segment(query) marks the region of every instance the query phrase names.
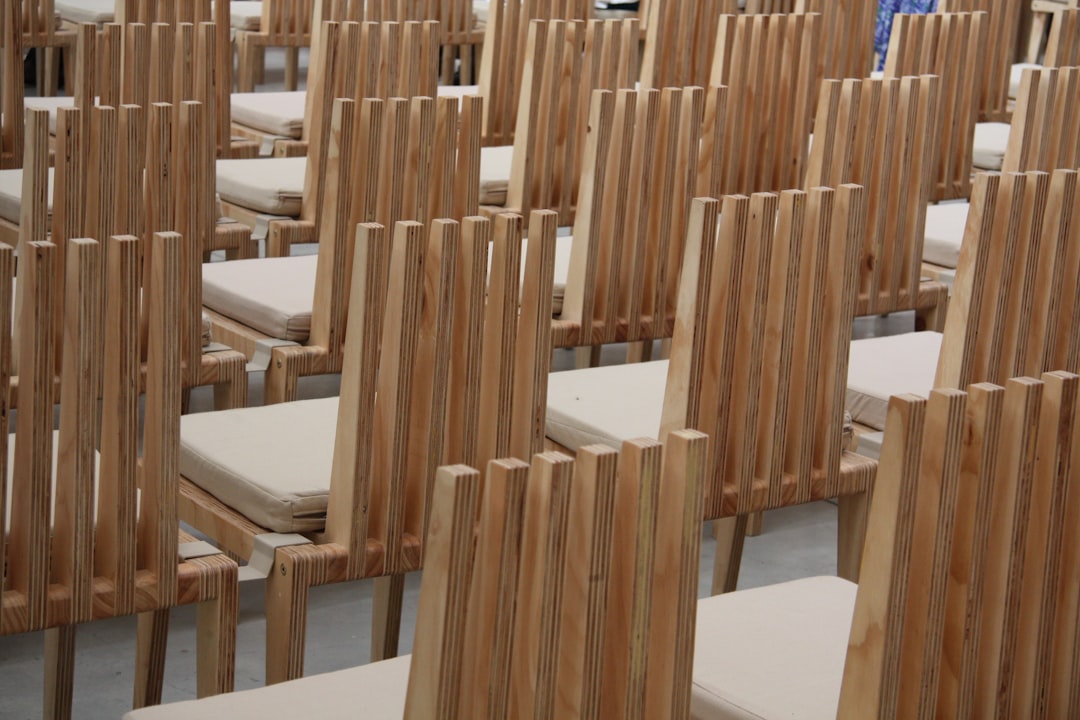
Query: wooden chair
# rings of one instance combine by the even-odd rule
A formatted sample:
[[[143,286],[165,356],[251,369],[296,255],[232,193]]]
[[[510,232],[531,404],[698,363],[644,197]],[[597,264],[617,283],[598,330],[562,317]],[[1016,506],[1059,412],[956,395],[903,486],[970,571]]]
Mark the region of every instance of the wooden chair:
[[[472,0],[411,0],[407,5],[410,11],[409,20],[435,20],[439,22],[442,33],[439,63],[439,76],[443,85],[475,85],[477,81],[478,55],[484,36],[483,28],[477,24]]]
[[[69,55],[75,44],[75,34],[69,29],[60,27],[53,0],[4,0],[14,3],[14,10],[21,14],[21,21],[18,26],[22,35],[22,50],[34,49],[36,55],[37,67],[36,77],[39,95],[55,96],[58,90],[59,68],[59,53],[64,52]]]
[[[866,78],[874,66],[873,31],[876,21],[878,4],[872,0],[859,0],[849,3],[837,3],[826,0],[796,0],[794,13],[819,13],[823,18],[821,68],[818,79]]]
[[[45,716],[71,717],[76,623],[139,613],[141,625],[152,616],[165,628],[169,607],[198,602],[198,689],[200,696],[232,690],[237,606],[236,563],[180,531],[176,511],[178,422],[180,416],[181,238],[173,233],[155,235],[148,283],[141,288],[137,238],[113,237],[106,253],[95,240],[71,240],[63,254],[49,242],[31,242],[20,249],[15,348],[11,342],[11,305],[2,308],[0,342],[4,381],[16,372],[10,362],[17,356],[20,400],[12,453],[0,451],[0,463],[12,462],[10,508],[4,508],[6,493],[0,493],[0,550],[7,568],[0,607],[2,634],[46,630]],[[135,706],[160,702],[165,637],[163,632],[137,648]],[[0,294],[10,303],[14,257],[10,247],[0,248]],[[141,458],[138,452],[140,364],[145,360],[146,413]],[[140,304],[149,329],[140,344]],[[54,402],[59,400],[59,432],[54,434]],[[57,367],[62,379],[58,392],[53,390]],[[6,413],[7,393],[0,394]]]
[[[704,519],[728,518],[718,550],[714,589],[734,589],[746,516],[759,510],[828,497],[841,497],[840,575],[855,576],[861,547],[860,519],[875,468],[873,462],[843,450],[843,389],[854,308],[858,291],[858,258],[864,237],[865,199],[858,185],[836,189],[725,197],[717,238],[718,200],[695,200],[688,228],[670,360],[558,373],[549,378],[548,439],[568,449],[607,438],[616,441],[677,427],[692,427],[712,436]]]
[[[1039,172],[977,175],[960,263],[943,334],[921,332],[853,342],[848,381],[849,406],[858,423],[880,430],[888,396],[940,387],[959,388],[975,382],[1004,382],[1007,378],[1022,375],[1036,376],[1051,370],[1080,371],[1080,329],[1075,321],[1077,300],[1075,289],[1080,280],[1080,236],[1074,216],[1077,199],[1077,170],[1057,170],[1051,175]],[[859,439],[871,453],[881,440],[871,436]]]
[[[553,213],[537,211],[532,218],[524,284],[521,280],[522,219],[508,215],[496,219],[493,245],[489,221],[474,218],[464,221],[460,239],[456,222],[433,222],[429,242],[418,223],[399,223],[391,253],[375,225],[363,224],[358,229],[342,375],[342,398],[251,408],[241,415],[203,414],[186,419],[182,431],[184,454],[181,506],[185,520],[216,538],[237,555],[258,566],[260,554],[268,554],[267,617],[267,681],[274,682],[302,675],[306,597],[310,586],[368,577],[386,577],[377,588],[384,609],[373,639],[373,658],[396,654],[403,573],[419,569],[430,487],[438,464],[457,461],[481,464],[494,457],[529,452],[543,445],[542,412],[550,354],[546,320],[550,315],[555,223]],[[323,489],[283,506],[252,503],[245,482],[270,488],[315,480]],[[299,447],[278,437],[301,428],[311,436]],[[230,450],[223,456],[214,447],[226,436]],[[253,463],[276,457],[260,471]],[[490,245],[491,279],[486,278]]]
[[[327,23],[315,40],[308,92],[279,94],[257,93],[243,97],[243,106],[261,113],[276,104],[283,95],[298,96],[307,109],[302,113],[304,130],[297,140],[275,135],[268,139],[263,130],[243,130],[234,125],[234,130],[265,145],[269,141],[276,158],[235,160],[219,163],[217,169],[225,213],[249,226],[268,233],[268,256],[286,255],[288,248],[278,244],[278,238],[266,225],[297,217],[309,223],[317,216],[318,173],[323,161],[334,99],[342,97],[351,99],[436,96],[436,60],[438,49],[438,26],[434,23]],[[472,107],[473,100],[463,99],[462,104]],[[302,242],[313,242],[313,232]]]
[[[915,310],[917,329],[941,330],[944,326],[949,290],[942,282],[922,281],[921,267],[926,226],[924,220],[937,158],[933,132],[938,111],[940,82],[935,76],[871,80],[830,80],[823,82],[804,190],[819,186],[837,186],[846,182],[863,184],[868,190],[866,234],[860,264],[860,291],[855,315],[860,316]]]
[[[563,224],[572,224],[577,198],[592,91],[597,89],[616,90],[633,87],[637,77],[638,28],[635,20],[588,21],[534,20],[530,25],[513,148],[484,148],[481,158],[480,199],[482,212],[490,214],[505,212],[528,213],[533,207],[557,210]],[[505,157],[510,163],[494,162],[493,157]]]
[[[285,84],[286,90],[296,90],[298,83],[298,68],[299,48],[311,46],[312,22],[315,0],[263,0],[262,15],[258,31],[238,31],[235,37],[238,58],[237,75],[237,87],[240,92],[253,92],[255,88],[256,65],[266,47],[282,47],[286,49]]]
[[[483,144],[487,146],[505,146],[513,144],[523,77],[529,29],[532,20],[589,20],[592,2],[588,0],[507,0],[503,2],[492,3],[485,28],[480,70],[479,93],[484,99]]]
[[[988,2],[984,0],[945,0],[938,4],[937,13],[954,13],[987,12],[983,20],[987,37],[985,51],[979,53],[977,62],[970,72],[977,80],[976,112],[980,122],[1007,122],[1011,112],[1009,98],[1010,70],[1016,56],[1017,30],[1023,3],[1019,0],[1004,0],[1000,2]]]
[[[970,82],[970,74],[983,60],[988,41],[988,17],[982,13],[939,13],[926,15],[911,15],[899,14],[895,16],[885,68],[885,77],[899,77],[911,75],[936,74],[940,79],[939,120],[936,124],[939,139],[938,162],[934,175],[935,187],[930,197],[935,201],[970,197],[971,187],[972,152],[979,84]]]
[[[1075,48],[1076,39],[1076,10],[1079,6],[1075,0],[1040,0],[1031,4],[1034,16],[1028,43],[1025,60],[1027,64],[1036,64],[1045,52],[1044,63],[1059,67],[1075,65],[1077,62],[1061,62],[1062,58],[1058,54],[1064,48]],[[1047,38],[1047,27],[1050,33]],[[1047,44],[1043,47],[1044,39]],[[1069,53],[1076,52],[1070,49]]]
[[[131,713],[125,720],[219,716],[256,715],[280,719],[299,712],[337,719],[355,711],[354,698],[364,696],[366,718],[477,717],[687,717],[690,695],[690,671],[700,534],[684,530],[695,525],[701,509],[706,439],[696,432],[673,432],[665,447],[648,440],[628,441],[620,453],[600,445],[581,449],[576,460],[553,452],[534,456],[532,464],[510,459],[493,461],[484,475],[462,464],[439,469],[434,485],[414,655],[248,692]]]
[[[706,0],[700,3],[689,0],[665,0],[650,3],[641,75],[642,86],[648,88],[705,86],[709,83],[716,44],[716,29],[721,16],[739,12],[735,0]]]
[[[885,453],[874,491],[864,562],[858,585],[819,578],[706,599],[698,604],[693,696],[696,718],[720,717],[726,701],[736,700],[762,717],[784,717],[795,711],[819,717],[1068,717],[1075,711],[1080,668],[1076,659],[1077,618],[1076,551],[1080,544],[1075,525],[1065,520],[1080,501],[1078,489],[1077,375],[1055,372],[1010,380],[1003,387],[983,383],[961,390],[934,390],[928,400],[908,395],[891,399]]]
[[[1025,69],[1007,140],[1002,148],[1001,166],[1004,172],[1024,172],[1034,170],[1051,172],[1058,168],[1080,168],[1080,123],[1072,109],[1080,95],[1080,70],[1072,68]],[[924,274],[951,282],[955,279],[970,203],[947,203],[928,207],[926,214],[926,246],[923,269]]]

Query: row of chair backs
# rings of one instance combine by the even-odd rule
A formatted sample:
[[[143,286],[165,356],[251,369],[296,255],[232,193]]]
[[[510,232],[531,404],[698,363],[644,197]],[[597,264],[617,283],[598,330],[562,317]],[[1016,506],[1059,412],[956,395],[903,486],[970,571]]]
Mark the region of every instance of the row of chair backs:
[[[492,461],[484,480],[476,470],[460,465],[440,469],[434,489],[433,512],[406,703],[405,718],[496,717],[562,717],[688,718],[689,711],[700,532],[685,532],[700,522],[706,443],[704,435],[686,431],[670,435],[666,448],[651,440],[628,441],[620,453],[600,445],[580,449],[576,461],[555,452],[534,456],[531,465],[516,459]]]
[[[492,458],[514,453],[527,454],[542,450],[546,381],[550,360],[549,319],[554,267],[555,214],[539,210],[531,219],[524,285],[522,280],[522,218],[505,214],[493,222],[479,218],[431,223],[429,236],[418,222],[397,223],[391,243],[379,225],[364,222],[357,230],[344,364],[325,538],[349,549],[349,578],[371,575],[367,549],[370,538],[386,549],[380,574],[401,573],[419,567],[419,558],[407,550],[424,537],[436,467],[449,462],[484,464]]]
[[[1060,10],[1054,14],[1043,65],[1049,67],[1066,67],[1080,65],[1080,9],[1074,6]]]
[[[484,145],[489,146],[512,145],[517,124],[518,103],[523,77],[530,24],[532,20],[587,20],[591,15],[591,3],[586,0],[508,0],[491,4],[485,29],[479,81],[480,94],[485,100],[483,131]]]
[[[808,137],[817,97],[817,70],[822,50],[822,16],[815,14],[723,16],[719,17],[713,58],[707,86],[728,86],[728,99],[718,157],[703,167],[697,192],[713,197],[731,194],[781,190],[800,186],[805,169]]]
[[[1048,67],[1043,69],[1024,69],[1002,166],[1002,172],[1024,172],[1034,170],[1050,172],[1058,168],[1080,168],[1080,114],[1075,111],[1077,101],[1080,100],[1080,67]]]
[[[1051,370],[1080,371],[1080,331],[1075,320],[1080,309],[1080,228],[1077,224],[1078,172],[1058,169],[1051,175],[1040,172],[977,175],[952,298],[949,308],[935,382],[938,387],[963,387],[972,382],[1002,383],[1008,378],[1027,374],[1034,377]]]
[[[1009,121],[1009,90],[1011,66],[1014,61],[1018,27],[1024,3],[1019,0],[940,0],[937,13],[956,13],[985,12],[986,38],[985,50],[979,53],[977,64],[963,76],[969,84],[974,77],[978,92],[976,103],[978,118],[982,121]]]
[[[571,221],[577,198],[591,96],[595,89],[614,90],[633,87],[637,79],[638,25],[636,21],[534,21],[530,25],[513,148],[510,179],[505,207],[525,214],[534,207],[557,210],[565,225]]]
[[[631,341],[669,337],[676,306],[677,287],[699,152],[706,92],[700,88],[669,88],[662,90],[595,91],[593,96],[569,268],[562,310],[554,324],[556,346],[594,345],[623,340]],[[711,88],[718,104],[723,105],[724,88]]]
[[[866,232],[861,249],[858,315],[893,312],[917,307],[919,299],[925,216],[936,158],[934,128],[938,110],[939,82],[936,75],[875,80],[827,80],[822,86],[804,189],[854,182],[868,188]]]
[[[739,12],[735,0],[666,0],[651,4],[642,63],[641,84],[646,88],[705,86],[709,83],[716,41],[716,29],[721,16]]]
[[[846,184],[834,190],[829,188],[727,197],[723,201],[695,199],[684,261],[661,426],[661,440],[671,431],[691,427],[713,437],[707,473],[705,519],[747,513],[781,504],[844,495],[844,482],[865,483],[872,477],[873,463],[858,464],[855,474],[842,473],[842,432],[848,351],[858,286],[858,259],[864,236],[866,194],[860,186]]]
[[[987,384],[971,385],[967,390],[934,390],[928,399],[897,395],[890,400],[880,471],[876,483],[837,717],[1069,717],[1080,704],[1077,619],[1080,600],[1077,554],[1080,526],[1071,520],[1080,509],[1080,464],[1072,454],[1080,444],[1077,402],[1080,378],[1069,373],[1049,372],[1038,380],[1028,377],[1010,380],[1003,387]]]
[[[940,77],[937,130],[934,134],[940,139],[934,179],[933,201],[970,197],[974,131],[979,95],[979,83],[971,83],[971,77],[982,62],[987,45],[988,17],[985,13],[937,13],[926,15],[897,14],[894,19],[885,69],[885,77],[897,77],[934,74]]]

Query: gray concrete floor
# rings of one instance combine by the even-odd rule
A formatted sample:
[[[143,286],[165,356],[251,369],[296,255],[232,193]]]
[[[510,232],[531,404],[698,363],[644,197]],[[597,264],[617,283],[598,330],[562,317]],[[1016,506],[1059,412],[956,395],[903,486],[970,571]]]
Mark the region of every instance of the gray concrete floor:
[[[747,539],[738,587],[756,587],[810,576],[836,574],[836,509],[833,503],[819,502],[772,511],[766,515],[763,535]],[[134,668],[135,621],[131,617],[82,625],[78,632],[75,701],[75,718],[115,720],[130,708]],[[311,675],[369,662],[372,581],[362,581],[312,589],[310,597],[307,632],[306,672]],[[42,632],[0,638],[0,720],[30,719],[42,716],[43,638]],[[236,666],[236,689],[247,689],[263,685],[265,629],[262,582],[245,582],[241,587]],[[172,612],[163,702],[172,702],[195,697],[195,641],[193,608],[180,608]],[[886,317],[861,318],[855,322],[855,338],[912,331],[912,317],[909,313]],[[407,577],[400,651],[406,654],[412,645],[420,576],[417,572]],[[703,527],[700,596],[709,594],[715,549],[709,526]],[[306,379],[301,386],[302,397],[319,397],[337,394],[336,377]],[[280,89],[281,60],[270,52],[267,89]],[[572,351],[557,351],[553,362],[556,371],[574,367]],[[195,391],[192,401],[193,412],[211,409],[211,399],[206,391]],[[602,355],[602,364],[621,362],[625,347],[609,346]],[[251,404],[262,403],[262,377],[251,376]]]

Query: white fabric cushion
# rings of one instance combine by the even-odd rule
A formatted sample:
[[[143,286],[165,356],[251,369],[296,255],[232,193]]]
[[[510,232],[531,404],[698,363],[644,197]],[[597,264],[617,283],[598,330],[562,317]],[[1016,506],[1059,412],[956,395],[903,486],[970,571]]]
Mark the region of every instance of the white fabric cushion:
[[[996,122],[976,123],[973,144],[973,164],[976,168],[995,171],[1001,169],[1008,142],[1010,130],[1010,124]]]
[[[258,0],[232,0],[229,9],[232,29],[248,31],[255,31],[260,30],[262,10],[262,2]]]
[[[227,718],[231,720],[295,720],[303,718],[318,718],[322,720],[353,720],[360,715],[366,720],[401,720],[404,714],[411,655],[334,672],[310,676],[295,680],[250,690],[219,695],[197,700],[168,704],[132,711],[124,715],[124,720],[190,720],[208,718]]]
[[[227,159],[217,161],[217,189],[222,199],[257,212],[280,216],[297,217],[300,212],[306,168],[306,157],[292,158]]]
[[[957,267],[969,209],[968,202],[950,202],[928,206],[926,216],[926,227],[923,252],[923,260],[941,266],[951,268]]]
[[[1011,66],[1010,75],[1009,97],[1013,99],[1018,98],[1024,69],[1042,69],[1041,65],[1029,63],[1016,63]]]
[[[279,136],[299,139],[302,134],[305,111],[305,92],[278,92],[236,93],[231,96],[231,105],[232,119],[234,123]]]
[[[270,337],[297,342],[306,342],[310,329],[314,296],[317,255],[282,257],[210,263],[203,264],[203,302],[206,307],[256,330]]]
[[[816,577],[706,598],[698,601],[694,656],[691,717],[697,720],[745,720],[771,719],[833,720],[836,716],[857,590],[856,584],[834,577]]]
[[[77,23],[91,23],[100,24],[112,22],[115,16],[115,0],[56,0],[54,4],[55,11],[65,20]]]
[[[512,146],[501,146],[485,147],[481,149],[480,164],[480,187],[479,202],[483,205],[502,206],[506,204],[507,193],[511,175],[513,150]]]
[[[277,532],[302,532],[323,529],[325,522],[337,419],[338,398],[325,398],[213,412],[188,414],[181,418],[180,470],[182,475],[255,523]]]
[[[853,340],[850,347],[846,399],[847,407],[855,421],[878,430],[884,430],[889,398],[893,395],[912,393],[926,397],[933,388],[942,337],[938,332],[918,332],[882,337]]]
[[[549,377],[546,428],[546,436],[571,450],[595,443],[603,443],[617,447],[625,440],[642,437],[657,437],[659,431],[669,362],[663,360],[552,373]]]
[[[11,170],[0,170],[0,217],[14,224],[19,224],[23,183],[23,172],[20,168]],[[47,191],[48,203],[48,210],[51,217],[52,210],[52,200],[54,188],[54,170],[51,166],[48,170],[48,187]]]

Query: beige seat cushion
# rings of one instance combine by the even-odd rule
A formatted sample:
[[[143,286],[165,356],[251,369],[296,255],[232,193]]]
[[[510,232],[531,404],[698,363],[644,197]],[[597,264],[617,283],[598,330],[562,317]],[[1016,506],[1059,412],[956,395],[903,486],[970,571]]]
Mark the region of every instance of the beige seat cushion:
[[[923,252],[923,260],[941,266],[951,268],[957,267],[969,209],[968,202],[950,202],[928,206],[926,216],[926,227]]]
[[[262,11],[262,2],[258,0],[232,0],[229,6],[231,27],[236,30],[255,31],[260,30]]]
[[[101,24],[113,22],[115,15],[115,0],[55,0],[54,9],[64,20],[75,23],[90,23]]]
[[[933,388],[942,335],[936,332],[919,332],[851,341],[846,398],[847,407],[855,421],[879,430],[884,430],[889,398],[893,395],[911,393],[926,397]]]
[[[404,712],[411,655],[334,672],[310,676],[288,682],[196,700],[163,705],[132,711],[124,715],[124,720],[190,720],[216,718],[234,720],[300,720],[306,718],[317,718],[321,720],[354,720],[361,716],[366,720],[401,720]]]
[[[278,92],[236,93],[231,96],[232,122],[278,136],[299,139],[302,135],[305,111],[305,92]]]
[[[1010,74],[1009,97],[1014,100],[1019,96],[1020,86],[1024,69],[1043,69],[1041,65],[1029,63],[1016,63],[1011,66]]]
[[[976,168],[995,171],[1001,169],[1009,138],[1010,125],[1005,123],[988,122],[976,124],[973,143],[973,164]]]
[[[19,225],[22,193],[23,172],[20,168],[12,170],[0,170],[0,218]],[[49,204],[48,209],[50,216],[52,211],[52,201],[54,186],[54,170],[51,166],[48,170],[48,184],[47,195]]]
[[[698,602],[690,716],[696,720],[833,720],[836,716],[857,589],[856,584],[834,577],[816,577],[705,598]]]
[[[546,436],[571,450],[595,443],[603,443],[616,446],[626,440],[641,437],[658,437],[665,390],[668,361],[655,361],[551,373],[548,380],[548,397]]]
[[[189,414],[181,418],[180,470],[182,475],[257,524],[277,532],[303,532],[324,528],[329,491],[338,404],[337,398],[325,398],[214,412]]]
[[[483,205],[502,206],[506,204],[508,186],[510,181],[513,151],[513,146],[494,146],[481,148],[480,167],[480,189],[479,202]]]
[[[314,296],[317,255],[268,258],[203,264],[203,302],[206,307],[273,338],[298,342],[306,342],[310,329]]]
[[[227,159],[217,161],[217,190],[223,200],[257,212],[272,215],[295,217],[300,213],[306,169],[306,157],[292,158]]]

